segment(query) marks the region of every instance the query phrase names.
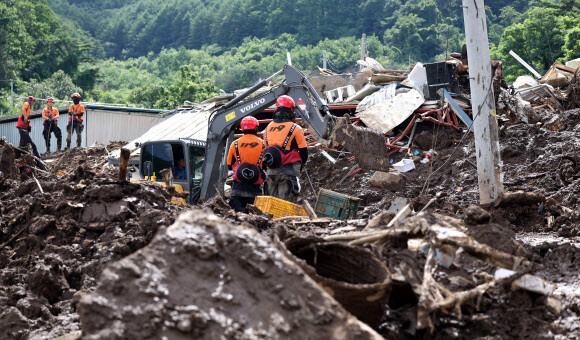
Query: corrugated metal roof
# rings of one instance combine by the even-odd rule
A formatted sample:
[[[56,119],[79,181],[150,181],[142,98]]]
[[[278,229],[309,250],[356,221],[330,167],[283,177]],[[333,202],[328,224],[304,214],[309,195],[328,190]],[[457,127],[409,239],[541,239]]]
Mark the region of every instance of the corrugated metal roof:
[[[140,148],[135,145],[149,141],[164,140],[177,140],[183,138],[188,138],[206,141],[208,130],[208,121],[212,111],[210,110],[202,110],[188,109],[186,110],[178,110],[172,115],[154,126],[142,135],[126,144],[125,147],[132,151],[131,156],[136,158],[140,153]],[[120,150],[116,150],[110,154],[112,158],[118,158],[120,154]]]
[[[141,135],[160,120],[164,118],[164,114],[172,111],[110,107],[95,105],[86,105],[86,113],[84,117],[85,128],[82,133],[82,146],[86,147],[98,142],[106,144],[112,141],[128,140]],[[8,142],[18,145],[20,138],[18,131],[15,126],[20,115],[0,116],[0,137],[4,136]],[[30,116],[31,128],[30,136],[40,152],[45,152],[45,143],[42,135],[43,127],[43,120],[41,116],[41,110],[32,111]],[[58,107],[60,114],[58,125],[62,131],[63,147],[66,146],[66,139],[67,135],[66,126],[68,122],[68,107]],[[57,146],[56,139],[52,134],[51,139],[51,151],[55,151]],[[76,146],[76,134],[71,144]]]
[[[515,92],[520,94],[522,98],[527,101],[536,100],[540,100],[540,96],[546,97],[550,97],[554,96],[550,86],[545,84],[541,84],[536,86],[517,89],[516,88]]]

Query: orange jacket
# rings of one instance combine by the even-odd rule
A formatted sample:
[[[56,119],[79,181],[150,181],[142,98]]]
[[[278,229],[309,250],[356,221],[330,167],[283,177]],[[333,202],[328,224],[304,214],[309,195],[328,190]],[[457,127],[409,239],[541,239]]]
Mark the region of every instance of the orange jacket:
[[[21,112],[21,114],[16,125],[17,128],[26,127],[30,127],[30,121],[28,121],[29,117],[31,113],[31,107],[28,102],[25,102],[22,107]],[[26,119],[26,123],[24,122]]]
[[[57,109],[53,107],[50,111],[51,111],[49,114],[49,111],[48,107],[44,109],[42,113],[42,116],[45,122],[50,118],[53,118],[56,123],[58,121],[59,113],[58,109]]]
[[[251,134],[247,134],[236,140],[238,147],[240,160],[242,164],[257,164],[261,157],[264,146],[264,141],[255,135]],[[237,157],[235,147],[235,142],[230,145],[227,160],[227,164],[231,166],[237,163]]]
[[[292,127],[295,123],[291,122],[287,122],[281,123],[271,122],[265,130],[264,134],[266,145],[266,147],[273,146],[277,146],[282,147]],[[303,129],[299,126],[297,124],[287,143],[285,150],[288,151],[292,150],[292,142],[295,141],[298,148],[307,148],[307,143],[304,134]]]
[[[72,121],[73,113],[75,114],[75,120],[82,123],[83,121],[82,117],[85,112],[85,109],[83,105],[79,103],[78,105],[72,104],[70,105],[69,110],[69,122],[71,122]]]

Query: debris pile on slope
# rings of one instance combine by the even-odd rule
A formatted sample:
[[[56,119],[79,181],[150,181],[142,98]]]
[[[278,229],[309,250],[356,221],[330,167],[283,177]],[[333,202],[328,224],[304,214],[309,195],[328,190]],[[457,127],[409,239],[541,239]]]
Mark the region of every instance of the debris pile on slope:
[[[116,181],[113,176],[103,172],[104,149],[76,149],[67,152],[57,174],[46,173],[25,164],[17,151],[12,164],[20,173],[14,179],[0,175],[0,282],[0,338],[22,339],[32,337],[50,338],[79,329],[79,321],[74,302],[87,291],[94,289],[97,277],[104,266],[125,256],[148,244],[159,228],[170,225],[181,208],[170,203],[171,195],[161,186],[149,183],[139,184]],[[4,145],[1,162],[4,166],[11,154],[9,145]]]
[[[80,312],[84,334],[89,339],[130,338],[134,339],[155,338],[194,338],[214,339],[224,337],[235,339],[309,338],[342,339],[380,339],[381,337],[366,325],[350,315],[320,287],[275,248],[269,240],[252,230],[234,226],[213,215],[197,211],[182,214],[176,223],[154,239],[149,246],[110,266],[104,271],[96,292],[81,298]]]

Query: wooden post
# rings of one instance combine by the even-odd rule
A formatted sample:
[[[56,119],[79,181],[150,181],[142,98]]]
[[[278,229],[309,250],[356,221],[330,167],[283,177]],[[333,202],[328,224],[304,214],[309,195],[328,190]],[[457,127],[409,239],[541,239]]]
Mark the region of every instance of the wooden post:
[[[498,199],[503,192],[503,185],[502,164],[500,158],[500,150],[492,80],[492,73],[487,28],[484,0],[463,0],[463,7],[469,68],[471,97],[474,119],[475,149],[476,153],[480,199],[480,204],[488,204]]]
[[[118,178],[121,181],[126,181],[127,179],[127,169],[131,153],[129,149],[123,148],[122,147],[121,151],[119,167],[119,171]]]

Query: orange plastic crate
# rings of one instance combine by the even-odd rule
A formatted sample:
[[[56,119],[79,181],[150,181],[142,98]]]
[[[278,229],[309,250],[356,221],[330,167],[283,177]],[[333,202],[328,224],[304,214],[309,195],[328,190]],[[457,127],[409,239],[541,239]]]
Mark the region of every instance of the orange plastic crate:
[[[307,216],[307,214],[303,207],[299,205],[280,199],[270,196],[257,196],[254,205],[262,211],[272,214],[274,219],[282,217],[291,216]]]

